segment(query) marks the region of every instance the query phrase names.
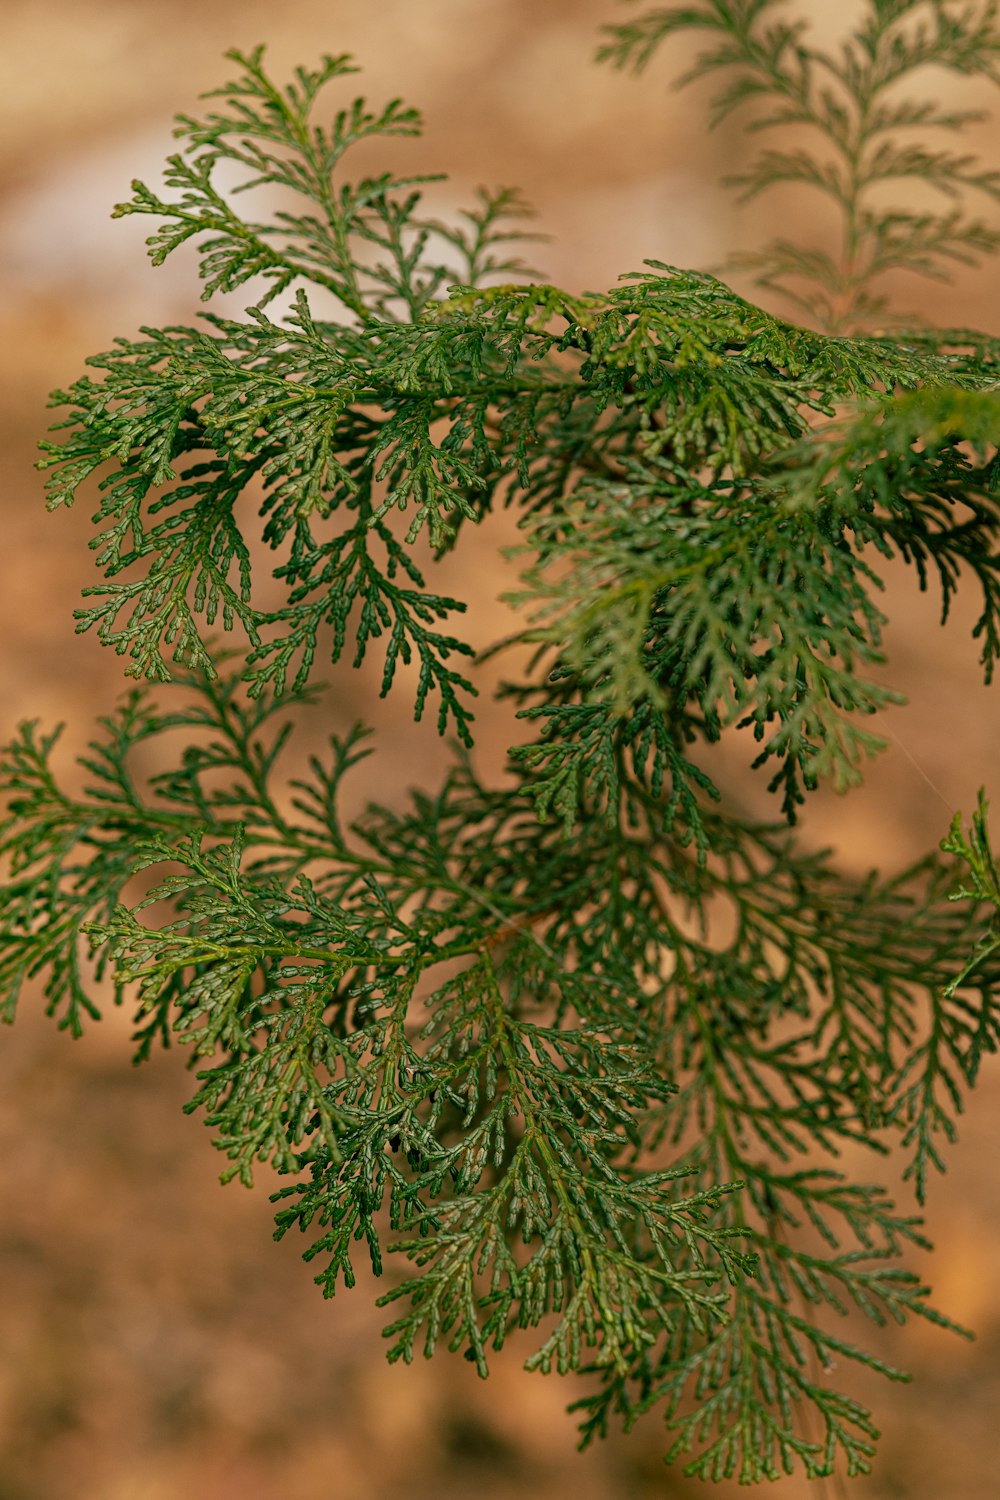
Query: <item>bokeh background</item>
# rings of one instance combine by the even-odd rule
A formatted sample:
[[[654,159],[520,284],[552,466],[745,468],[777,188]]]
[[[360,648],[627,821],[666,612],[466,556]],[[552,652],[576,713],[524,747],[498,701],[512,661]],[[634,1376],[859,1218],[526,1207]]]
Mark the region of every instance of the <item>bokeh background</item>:
[[[65,775],[95,716],[122,691],[121,662],[72,630],[71,611],[89,574],[87,506],[47,516],[33,462],[49,390],[76,377],[85,356],[145,323],[190,322],[198,308],[193,254],[150,268],[141,243],[153,224],[107,217],[136,175],[156,183],[174,116],[228,76],[223,50],[265,41],[277,73],[328,52],[352,51],[366,69],[358,89],[377,101],[400,93],[426,112],[423,140],[388,142],[385,163],[401,171],[447,171],[430,199],[440,213],[454,212],[480,183],[520,185],[552,240],[535,253],[549,278],[577,289],[605,287],[647,257],[704,268],[762,240],[776,219],[809,229],[812,203],[793,194],[741,210],[719,184],[748,148],[736,125],[707,134],[704,89],[678,95],[668,87],[692,52],[681,42],[639,80],[590,65],[600,26],[628,13],[610,0],[153,0],[0,0],[0,448],[2,523],[0,715],[5,736],[22,717],[67,721]],[[180,1113],[191,1086],[176,1051],[130,1069],[127,1019],[113,1013],[78,1043],[58,1032],[28,1000],[16,1027],[0,1036],[0,1500],[533,1500],[658,1500],[707,1492],[663,1468],[657,1420],[580,1457],[564,1406],[574,1393],[568,1382],[525,1375],[512,1345],[484,1385],[464,1361],[446,1356],[408,1370],[384,1364],[371,1285],[323,1304],[292,1240],[274,1246],[266,1190],[221,1189],[207,1131]],[[909,1388],[853,1376],[855,1390],[876,1406],[885,1433],[873,1477],[851,1486],[858,1500],[996,1500],[1000,1385],[1000,1191],[1000,1068],[991,1068],[965,1118],[948,1177],[935,1185],[927,1226],[939,1249],[920,1264],[947,1312],[976,1329],[974,1345],[922,1326],[876,1334],[878,1352],[915,1373]],[[1000,697],[981,686],[965,609],[942,631],[935,603],[894,572],[887,592],[892,679],[912,700],[884,724],[892,745],[858,794],[815,799],[804,837],[836,846],[845,868],[898,867],[936,843],[956,808],[971,809],[980,783],[996,787]],[[371,703],[370,683],[335,690],[304,736],[365,714],[379,726],[384,748],[356,791],[400,798],[412,781],[432,783],[441,759],[432,731],[412,727],[403,708]],[[965,274],[951,290],[899,285],[899,296],[942,322],[1000,329],[996,266]],[[510,580],[496,557],[503,521],[463,546],[454,587],[474,587],[483,642],[511,625],[496,596]],[[485,711],[480,764],[495,770],[507,741],[504,713]],[[858,6],[793,0],[831,38]],[[778,1500],[839,1495],[836,1485],[777,1484]],[[1000,123],[979,126],[975,144],[993,160],[1000,154]],[[967,104],[973,89],[950,82],[944,89]],[[218,311],[239,312],[239,298],[218,299]]]

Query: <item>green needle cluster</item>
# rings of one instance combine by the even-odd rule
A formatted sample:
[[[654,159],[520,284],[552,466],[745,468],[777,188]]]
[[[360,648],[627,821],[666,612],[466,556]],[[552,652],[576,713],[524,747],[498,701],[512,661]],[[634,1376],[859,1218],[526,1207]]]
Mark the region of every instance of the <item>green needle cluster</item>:
[[[838,1385],[857,1361],[902,1378],[844,1331],[843,1315],[944,1322],[906,1258],[926,1242],[918,1220],[837,1162],[846,1149],[898,1146],[920,1202],[985,1054],[997,1050],[998,881],[983,807],[933,855],[899,876],[852,881],[797,843],[793,826],[818,781],[848,789],[883,743],[871,722],[901,697],[884,683],[880,566],[902,558],[943,600],[973,586],[982,604],[974,632],[987,678],[1000,651],[1000,340],[888,318],[882,278],[904,270],[936,275],[1000,244],[1000,233],[963,213],[966,192],[1000,195],[1000,174],[935,143],[973,118],[923,97],[926,66],[1000,81],[996,4],[874,0],[836,53],[815,49],[779,0],[694,0],[609,27],[603,61],[641,68],[672,34],[697,30],[707,45],[691,76],[719,75],[714,120],[748,105],[752,130],[779,132],[739,181],[748,195],[788,182],[832,198],[844,228],[839,248],[773,244],[754,261],[762,287],[797,304],[803,327],[751,304],[714,276],[648,261],[605,294],[561,291],[519,259],[527,209],[515,191],[482,192],[456,228],[424,212],[419,178],[348,176],[356,142],[420,132],[416,110],[323,101],[357,70],[341,55],[275,83],[261,49],[229,55],[235,74],[201,119],[181,117],[161,196],[140,183],[115,213],[153,216],[152,260],[194,242],[207,298],[251,284],[265,291],[244,315],[123,337],[53,402],[62,414],[42,448],[51,508],[97,493],[92,546],[101,575],[76,616],[140,678],[88,747],[85,790],[69,796],[50,768],[55,736],[27,723],[2,754],[0,1013],[9,1021],[27,981],[75,1035],[97,1014],[96,980],[134,1009],[137,1058],[173,1041],[188,1045],[200,1111],[226,1161],[224,1178],[278,1172],[276,1235],[302,1230],[325,1297],[354,1283],[359,1255],[387,1277],[389,1359],[459,1350],[486,1376],[490,1352],[533,1329],[529,1368],[591,1375],[579,1408],[584,1442],[656,1408],[666,1420],[668,1456],[705,1480],[867,1472],[877,1435],[870,1413]],[[361,726],[291,777],[284,752],[316,665],[373,654],[382,662],[382,694],[406,692],[458,744],[444,784],[344,820],[342,784],[371,748]],[[413,548],[425,535],[437,560],[498,505],[520,515],[519,635],[530,664],[501,693],[513,705],[508,777],[491,787],[474,770],[474,650],[460,632],[466,601],[437,592]],[[751,824],[719,794],[704,749],[735,726],[749,727],[777,803],[774,825]],[[940,192],[942,214],[894,207],[891,193],[911,180]]]

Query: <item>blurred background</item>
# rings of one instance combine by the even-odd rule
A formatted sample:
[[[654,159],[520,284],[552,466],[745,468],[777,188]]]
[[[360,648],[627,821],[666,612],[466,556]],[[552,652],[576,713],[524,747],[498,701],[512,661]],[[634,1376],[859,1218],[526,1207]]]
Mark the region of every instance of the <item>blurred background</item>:
[[[265,42],[278,77],[326,52],[353,52],[366,70],[336,104],[364,91],[375,103],[399,94],[426,113],[424,139],[389,141],[383,164],[402,172],[447,171],[429,201],[443,215],[469,202],[478,183],[520,185],[552,239],[532,256],[550,279],[576,290],[605,288],[647,257],[704,269],[762,241],[775,221],[809,230],[812,201],[792,195],[741,210],[719,182],[747,150],[737,125],[707,134],[704,90],[670,91],[693,49],[680,42],[639,80],[590,65],[601,25],[631,13],[610,0],[99,0],[0,0],[0,457],[4,540],[0,594],[0,714],[4,738],[23,717],[68,722],[64,768],[123,686],[120,660],[73,631],[71,611],[90,576],[88,504],[47,516],[33,463],[49,390],[78,376],[84,357],[144,324],[189,323],[199,309],[194,255],[179,254],[155,271],[143,253],[152,222],[108,219],[136,176],[157,184],[173,117],[231,74],[223,50]],[[74,1043],[25,1002],[17,1027],[0,1035],[0,1500],[529,1500],[655,1500],[707,1492],[662,1467],[658,1421],[578,1456],[568,1382],[525,1374],[512,1344],[484,1384],[465,1361],[446,1356],[407,1370],[385,1365],[371,1285],[323,1304],[293,1241],[273,1245],[267,1190],[220,1189],[207,1131],[180,1113],[191,1086],[176,1051],[132,1071],[126,1019],[113,1013]],[[991,1068],[964,1120],[948,1177],[935,1185],[927,1226],[939,1248],[919,1265],[945,1310],[977,1331],[974,1345],[925,1327],[867,1333],[883,1356],[915,1373],[910,1388],[850,1375],[853,1390],[874,1406],[885,1433],[873,1477],[852,1486],[859,1500],[996,1500],[1000,1387],[1000,1187],[995,1140],[1000,1121],[1000,1068]],[[891,573],[887,598],[892,679],[912,700],[883,725],[892,742],[862,791],[842,800],[819,795],[809,811],[805,840],[835,846],[846,869],[897,868],[936,844],[955,809],[971,810],[980,784],[996,787],[1000,697],[981,686],[965,608],[944,630],[907,575]],[[380,728],[382,751],[357,784],[357,794],[399,799],[412,781],[432,783],[441,761],[432,728],[413,729],[403,705],[374,705],[368,686],[337,687],[305,736],[365,715]],[[933,310],[934,321],[1000,331],[1000,288],[992,265],[946,289],[899,286],[901,301]],[[505,521],[463,541],[452,587],[474,586],[482,642],[511,627],[497,594],[510,580],[496,556]],[[504,712],[484,710],[480,765],[495,770],[509,741]],[[831,39],[858,6],[793,0]],[[841,1493],[792,1479],[774,1486],[776,1500]],[[982,125],[973,144],[994,162],[1000,153],[1000,122]],[[968,104],[973,89],[947,81],[943,89]],[[247,297],[214,303],[218,312],[239,313]]]

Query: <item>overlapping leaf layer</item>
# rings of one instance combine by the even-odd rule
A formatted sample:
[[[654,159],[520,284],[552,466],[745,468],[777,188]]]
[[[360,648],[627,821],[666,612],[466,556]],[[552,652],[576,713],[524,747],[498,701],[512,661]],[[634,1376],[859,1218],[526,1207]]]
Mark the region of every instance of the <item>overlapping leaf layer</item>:
[[[182,118],[162,197],[140,183],[118,212],[154,215],[153,259],[195,241],[206,293],[264,286],[248,315],[123,339],[54,403],[68,410],[44,448],[53,508],[99,480],[93,551],[103,574],[77,618],[161,689],[132,691],[85,754],[86,790],[71,796],[52,772],[53,737],[28,724],[7,748],[0,1004],[10,1020],[25,981],[40,980],[59,1024],[82,1031],[104,977],[135,1007],[137,1056],[176,1039],[191,1048],[195,1095],[233,1178],[276,1169],[277,1232],[306,1231],[325,1295],[353,1282],[359,1252],[381,1273],[387,1247],[406,1269],[390,1279],[390,1359],[447,1346],[478,1365],[516,1331],[535,1330],[529,1367],[596,1376],[580,1406],[585,1439],[657,1406],[667,1414],[671,1454],[704,1478],[866,1470],[876,1434],[868,1413],[828,1379],[834,1360],[882,1365],[836,1323],[851,1308],[877,1321],[937,1315],[903,1257],[924,1242],[918,1221],[836,1164],[844,1147],[902,1141],[919,1198],[997,1030],[990,903],[1000,900],[982,812],[968,837],[957,822],[945,851],[972,866],[966,891],[950,858],[853,884],[779,828],[753,826],[722,802],[703,750],[733,725],[750,728],[788,824],[821,777],[847,788],[882,741],[872,719],[899,699],[883,675],[880,558],[900,557],[940,587],[944,610],[968,571],[982,594],[976,633],[988,676],[1000,647],[997,523],[998,346],[969,332],[861,332],[884,269],[929,267],[994,242],[982,225],[874,210],[870,194],[891,177],[996,191],[995,175],[951,154],[894,144],[902,127],[959,127],[964,119],[883,93],[927,61],[991,77],[1000,48],[992,11],[878,0],[839,59],[813,51],[767,0],[705,0],[614,28],[608,60],[641,64],[665,35],[698,27],[718,45],[698,67],[731,70],[718,113],[755,99],[772,110],[757,125],[808,124],[823,132],[835,158],[767,150],[745,183],[811,182],[846,208],[846,260],[777,246],[760,274],[771,289],[805,276],[816,333],[756,308],[714,277],[650,262],[603,296],[537,282],[515,254],[526,209],[514,192],[483,193],[458,228],[422,208],[423,178],[345,177],[344,157],[363,139],[418,131],[414,110],[355,102],[317,125],[317,97],[354,70],[339,56],[279,87],[255,50],[203,120]],[[281,755],[315,661],[376,651],[388,693],[408,663],[417,718],[433,702],[439,727],[465,743],[444,785],[343,822],[341,782],[368,747],[359,728],[288,783]],[[520,635],[536,652],[526,678],[505,685],[523,729],[502,788],[482,785],[471,764],[474,653],[455,623],[467,606],[427,583],[428,567],[497,503],[521,512]],[[219,186],[220,163],[266,205],[259,219]],[[221,625],[238,645],[224,663],[212,635]]]

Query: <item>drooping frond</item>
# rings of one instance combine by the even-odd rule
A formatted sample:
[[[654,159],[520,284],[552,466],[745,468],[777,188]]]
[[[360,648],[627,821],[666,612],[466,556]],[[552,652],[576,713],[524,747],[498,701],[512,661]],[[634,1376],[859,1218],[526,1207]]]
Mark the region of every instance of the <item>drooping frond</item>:
[[[847,788],[881,744],[872,716],[900,699],[885,673],[880,558],[899,557],[940,588],[943,614],[971,578],[983,599],[975,629],[987,678],[1000,651],[998,341],[969,330],[850,332],[882,316],[878,278],[902,267],[936,275],[996,242],[952,197],[997,193],[997,174],[933,142],[972,118],[900,90],[926,63],[994,79],[1000,50],[995,5],[875,0],[839,54],[820,52],[772,0],[693,0],[612,28],[606,60],[642,67],[669,35],[697,30],[709,44],[690,76],[724,73],[715,117],[755,105],[754,129],[796,126],[805,146],[773,138],[743,175],[748,195],[780,182],[833,197],[846,226],[842,251],[778,241],[757,264],[762,283],[799,298],[822,334],[756,308],[716,277],[649,260],[606,293],[574,293],[540,280],[517,258],[526,206],[505,188],[445,224],[422,207],[423,177],[347,177],[354,144],[418,132],[416,111],[349,100],[324,119],[320,101],[356,70],[341,56],[275,84],[254,49],[202,118],[181,118],[162,195],[140,184],[118,213],[154,216],[153,260],[190,240],[200,252],[204,293],[264,288],[247,314],[123,338],[52,404],[65,409],[41,460],[54,510],[96,486],[95,583],[76,618],[161,691],[133,690],[88,747],[81,792],[68,792],[53,771],[54,735],[25,724],[1,757],[0,1016],[10,1021],[26,984],[39,984],[58,1023],[80,1033],[107,988],[134,1012],[137,1059],[174,1042],[187,1046],[201,1112],[233,1178],[277,1172],[277,1235],[302,1230],[324,1294],[354,1283],[359,1250],[388,1284],[390,1359],[458,1349],[480,1369],[516,1330],[537,1330],[529,1368],[596,1375],[581,1409],[584,1441],[656,1408],[668,1422],[669,1456],[707,1480],[867,1471],[876,1429],[833,1365],[893,1370],[837,1325],[852,1307],[876,1323],[919,1316],[947,1324],[907,1261],[924,1233],[880,1185],[847,1177],[842,1149],[903,1147],[903,1174],[922,1200],[984,1057],[997,1048],[997,878],[982,805],[968,833],[956,819],[943,853],[897,876],[848,881],[780,828],[751,825],[720,797],[705,747],[745,726],[791,823],[820,777]],[[359,726],[290,777],[284,748],[317,660],[363,659],[380,655],[383,693],[405,691],[464,747],[436,792],[396,790],[349,822],[343,780],[370,748]],[[510,639],[535,648],[521,678],[501,685],[521,727],[503,783],[486,787],[471,764],[475,654],[454,623],[467,601],[437,590],[428,572],[497,503],[520,511],[518,617]],[[947,201],[940,215],[882,202],[885,184],[928,183]]]

